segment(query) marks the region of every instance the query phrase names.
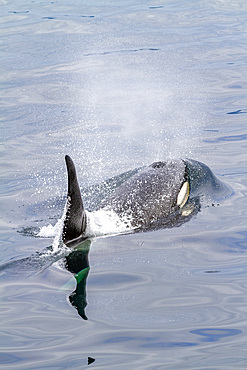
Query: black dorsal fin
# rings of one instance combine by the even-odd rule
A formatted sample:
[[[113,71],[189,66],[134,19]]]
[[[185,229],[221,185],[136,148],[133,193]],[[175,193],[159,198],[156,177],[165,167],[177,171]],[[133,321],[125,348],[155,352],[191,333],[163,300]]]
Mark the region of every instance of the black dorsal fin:
[[[75,166],[71,158],[66,154],[65,159],[67,168],[68,178],[68,189],[67,200],[68,202],[66,215],[64,223],[63,234],[63,242],[66,243],[83,235],[85,231],[86,225],[86,216],[81,196],[81,194],[77,178]]]

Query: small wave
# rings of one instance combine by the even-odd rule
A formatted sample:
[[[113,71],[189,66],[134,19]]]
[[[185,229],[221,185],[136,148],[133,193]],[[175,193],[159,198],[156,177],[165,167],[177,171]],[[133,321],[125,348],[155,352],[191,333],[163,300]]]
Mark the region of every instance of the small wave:
[[[240,109],[236,111],[229,112],[226,114],[232,114],[230,115],[235,114],[233,115],[237,114],[240,114],[247,113],[247,109]]]
[[[160,49],[159,48],[151,47],[146,47],[148,48],[144,48],[128,49],[124,49],[108,51],[100,52],[96,52],[83,54],[83,56],[87,57],[88,56],[107,55],[112,54],[116,54],[133,53],[145,51],[160,51]]]

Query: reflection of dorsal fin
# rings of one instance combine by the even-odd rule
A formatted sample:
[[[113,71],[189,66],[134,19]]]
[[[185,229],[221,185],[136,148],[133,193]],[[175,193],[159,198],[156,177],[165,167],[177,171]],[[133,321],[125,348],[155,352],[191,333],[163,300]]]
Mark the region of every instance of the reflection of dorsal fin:
[[[86,216],[82,201],[81,194],[77,178],[76,171],[74,164],[71,158],[66,154],[65,159],[67,167],[68,179],[68,190],[67,199],[68,203],[67,206],[67,211],[64,223],[63,235],[63,239],[64,243],[66,243],[82,235],[85,230],[86,226]]]

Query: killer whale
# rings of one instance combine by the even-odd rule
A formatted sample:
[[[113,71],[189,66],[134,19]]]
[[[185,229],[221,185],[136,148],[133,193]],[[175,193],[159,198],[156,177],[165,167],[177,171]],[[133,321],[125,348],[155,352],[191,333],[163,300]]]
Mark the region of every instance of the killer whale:
[[[152,225],[156,222],[167,217],[183,207],[187,201],[189,194],[189,184],[186,165],[181,159],[180,161],[160,162],[156,162],[139,170],[133,175],[128,178],[100,203],[98,210],[105,210],[104,218],[109,216],[109,212],[113,212],[114,218],[112,215],[113,222],[121,224],[127,230],[136,230],[145,229]],[[78,239],[84,239],[89,235],[88,230],[90,222],[90,216],[84,208],[74,163],[70,157],[66,154],[65,159],[67,168],[68,180],[67,207],[63,231],[63,240],[65,244]]]
[[[120,184],[113,189],[100,203],[92,214],[85,210],[78,182],[75,165],[72,159],[67,154],[65,158],[68,177],[68,188],[66,209],[62,237],[64,244],[71,246],[93,236],[102,235],[100,230],[92,231],[94,219],[100,216],[101,220],[97,219],[95,223],[100,224],[102,220],[111,225],[109,234],[137,232],[165,227],[178,226],[187,221],[200,210],[200,197],[208,193],[212,194],[221,192],[221,196],[227,188],[204,163],[192,160],[176,160],[157,162],[129,173]]]

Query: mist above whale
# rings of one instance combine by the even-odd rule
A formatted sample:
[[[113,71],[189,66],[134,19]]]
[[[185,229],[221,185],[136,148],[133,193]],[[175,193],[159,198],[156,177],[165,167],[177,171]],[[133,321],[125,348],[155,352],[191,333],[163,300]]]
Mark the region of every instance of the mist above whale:
[[[62,238],[65,244],[71,245],[87,238],[101,235],[133,232],[149,230],[165,227],[177,226],[187,221],[200,210],[200,197],[207,193],[211,194],[220,193],[223,198],[226,194],[228,189],[212,172],[205,164],[192,160],[173,160],[156,162],[150,165],[130,172],[123,176],[119,182],[114,184],[110,192],[103,198],[92,212],[85,210],[73,160],[67,154],[65,158],[68,177],[68,189],[66,209]]]

